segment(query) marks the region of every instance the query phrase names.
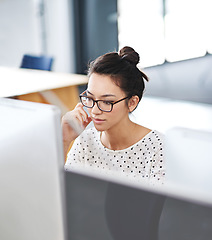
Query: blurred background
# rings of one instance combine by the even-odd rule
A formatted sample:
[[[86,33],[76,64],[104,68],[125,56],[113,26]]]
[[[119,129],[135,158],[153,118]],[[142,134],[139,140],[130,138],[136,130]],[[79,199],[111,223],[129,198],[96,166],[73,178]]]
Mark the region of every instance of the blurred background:
[[[107,52],[117,50],[126,45],[133,47],[140,54],[141,60],[139,66],[150,78],[150,82],[147,86],[146,95],[191,101],[212,104],[212,54],[212,0],[206,0],[91,0],[0,0],[0,66],[19,67],[24,54],[41,55],[48,55],[54,57],[52,71],[59,72],[86,74],[87,63],[98,56]]]

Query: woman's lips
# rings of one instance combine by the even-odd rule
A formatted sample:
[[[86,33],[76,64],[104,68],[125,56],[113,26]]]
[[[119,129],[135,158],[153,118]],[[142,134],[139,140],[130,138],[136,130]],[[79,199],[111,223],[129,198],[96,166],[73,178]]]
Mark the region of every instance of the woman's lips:
[[[104,122],[106,120],[96,118],[92,118],[92,119],[95,124],[100,124]]]

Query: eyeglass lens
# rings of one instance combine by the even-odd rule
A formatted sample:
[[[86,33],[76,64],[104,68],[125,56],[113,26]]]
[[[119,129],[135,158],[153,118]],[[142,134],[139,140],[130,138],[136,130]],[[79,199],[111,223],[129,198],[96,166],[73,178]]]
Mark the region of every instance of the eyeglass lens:
[[[105,111],[111,111],[112,109],[112,104],[110,102],[102,100],[98,100],[96,103],[100,110]],[[94,106],[95,102],[92,98],[90,98],[82,96],[81,99],[82,103],[85,107],[92,108]]]

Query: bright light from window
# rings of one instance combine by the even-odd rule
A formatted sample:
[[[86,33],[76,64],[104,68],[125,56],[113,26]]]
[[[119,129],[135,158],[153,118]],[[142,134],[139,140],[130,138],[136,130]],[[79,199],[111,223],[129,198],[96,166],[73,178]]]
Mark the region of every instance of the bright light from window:
[[[204,17],[205,24],[202,26],[204,29],[206,38],[205,36],[205,38],[207,49],[208,52],[212,54],[212,30],[211,32],[212,26],[211,27],[212,23],[212,1],[210,0],[204,0],[205,4],[204,3],[205,8],[205,12],[203,17]]]
[[[205,55],[206,51],[206,46],[204,26],[205,22],[204,19],[204,8],[202,5],[204,0],[199,1],[191,0],[169,0],[167,6],[167,14],[165,18],[165,22],[166,30],[165,34],[166,58],[170,62],[187,59],[201,56]]]
[[[141,60],[140,65],[143,67],[160,64],[164,62],[165,58],[164,53],[164,43],[163,24],[161,0],[120,0],[118,5],[119,17],[118,23],[119,31],[119,47],[121,48],[127,45],[133,47],[140,55]]]
[[[162,64],[166,58],[166,60],[172,62],[203,56],[208,52],[212,54],[212,30],[211,32],[212,15],[211,11],[212,7],[212,0],[166,0],[166,15],[163,20],[163,0],[118,0],[118,6],[119,16],[118,20],[119,32],[119,44],[120,48],[126,45],[132,46],[140,55],[141,59],[141,66],[144,67]]]

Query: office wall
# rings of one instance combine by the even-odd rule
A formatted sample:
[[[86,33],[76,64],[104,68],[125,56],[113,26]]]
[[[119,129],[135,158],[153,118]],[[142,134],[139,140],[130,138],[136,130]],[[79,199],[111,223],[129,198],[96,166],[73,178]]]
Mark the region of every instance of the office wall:
[[[71,7],[73,7],[69,4],[69,0],[45,0],[46,4],[46,23],[47,45],[47,52],[55,57],[55,63],[54,67],[55,71],[70,72],[74,72],[75,67],[74,50],[73,30],[72,19],[70,13],[72,11]]]
[[[39,32],[39,26],[38,19],[36,16],[36,6],[35,1],[29,0],[1,0],[0,3],[0,65],[5,66],[9,66],[14,67],[19,66],[23,53],[28,52],[39,53],[40,49]]]
[[[37,55],[45,53],[54,57],[55,59],[53,66],[53,71],[68,72],[72,72],[74,68],[73,65],[73,55],[72,57],[73,48],[71,38],[72,25],[69,19],[69,11],[68,0],[1,0],[0,3],[0,66],[19,67],[20,65],[23,54],[28,53]],[[42,19],[40,10],[40,3],[44,2],[44,18]],[[43,19],[45,23],[45,26],[41,26]],[[46,45],[46,49],[44,49],[43,45]],[[46,44],[42,43],[46,40]],[[42,33],[45,29],[45,34]]]

